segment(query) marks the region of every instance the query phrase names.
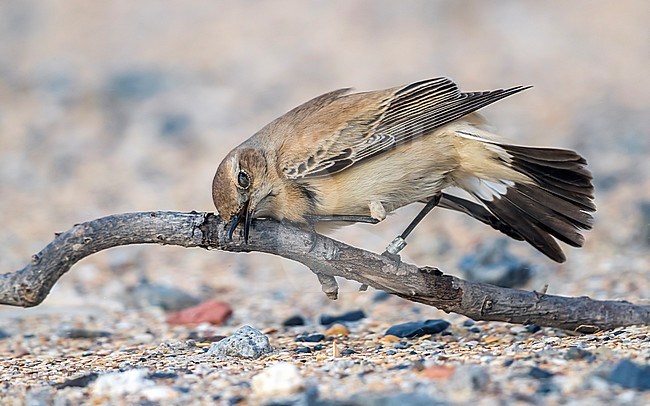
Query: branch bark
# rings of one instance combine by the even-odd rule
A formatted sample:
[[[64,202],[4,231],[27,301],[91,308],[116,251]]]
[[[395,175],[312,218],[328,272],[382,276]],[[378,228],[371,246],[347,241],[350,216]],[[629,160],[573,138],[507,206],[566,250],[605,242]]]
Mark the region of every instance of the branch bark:
[[[462,314],[475,320],[502,321],[523,324],[534,324],[584,332],[589,332],[621,326],[650,324],[650,306],[637,305],[624,301],[609,301],[593,300],[587,297],[565,297],[498,287],[486,284],[466,281],[443,273],[432,267],[419,267],[350,246],[319,234],[270,220],[255,221],[248,246],[239,238],[228,241],[224,222],[215,214],[194,212],[139,212],[114,215],[79,224],[59,235],[41,251],[33,256],[31,262],[21,270],[0,275],[0,304],[28,307],[40,304],[60,277],[82,258],[105,249],[123,245],[151,243],[237,252],[258,251],[278,255],[304,264],[317,275],[325,293],[331,298],[336,298],[338,290],[335,277],[351,279],[409,300],[433,306],[444,311]]]

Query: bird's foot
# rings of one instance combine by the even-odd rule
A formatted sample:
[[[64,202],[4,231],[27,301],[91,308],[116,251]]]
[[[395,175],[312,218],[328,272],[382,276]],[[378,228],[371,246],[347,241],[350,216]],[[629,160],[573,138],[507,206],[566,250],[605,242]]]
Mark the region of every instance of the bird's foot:
[[[402,236],[397,236],[386,248],[386,250],[381,254],[387,257],[400,262],[400,256],[398,255],[400,251],[404,249],[407,244]]]

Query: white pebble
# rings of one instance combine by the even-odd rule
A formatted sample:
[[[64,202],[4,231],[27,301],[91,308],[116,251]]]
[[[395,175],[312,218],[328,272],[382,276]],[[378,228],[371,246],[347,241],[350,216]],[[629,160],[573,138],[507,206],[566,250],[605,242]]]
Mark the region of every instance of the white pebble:
[[[300,373],[299,369],[293,364],[284,362],[280,362],[267,368],[257,375],[252,378],[252,389],[255,395],[259,397],[272,397],[285,396],[300,392],[304,389],[305,383],[303,378]]]
[[[154,382],[145,378],[149,372],[145,369],[134,369],[123,372],[108,373],[99,376],[93,385],[92,390],[96,395],[111,397],[137,393],[148,387],[153,386]]]

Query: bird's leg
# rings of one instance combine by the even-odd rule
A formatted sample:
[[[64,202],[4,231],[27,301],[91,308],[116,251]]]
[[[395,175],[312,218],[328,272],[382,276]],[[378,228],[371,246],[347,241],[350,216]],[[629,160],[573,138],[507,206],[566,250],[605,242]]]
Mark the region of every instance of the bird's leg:
[[[354,215],[310,215],[307,217],[309,223],[312,224],[323,221],[357,222],[364,223],[375,224],[381,221],[370,216]]]
[[[432,209],[437,206],[440,201],[442,194],[438,193],[429,200],[423,208],[402,233],[391,242],[387,247],[384,253],[389,256],[395,256],[408,244],[404,241],[407,237]]]

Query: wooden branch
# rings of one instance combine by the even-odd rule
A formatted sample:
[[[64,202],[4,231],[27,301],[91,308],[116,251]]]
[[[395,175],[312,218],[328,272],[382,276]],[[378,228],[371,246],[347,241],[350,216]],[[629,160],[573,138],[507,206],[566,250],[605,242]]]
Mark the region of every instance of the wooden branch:
[[[82,258],[105,249],[122,245],[152,243],[238,252],[260,251],[277,255],[305,264],[317,275],[325,293],[331,298],[336,298],[338,288],[335,277],[351,279],[412,301],[427,304],[447,312],[459,313],[476,320],[502,321],[523,324],[534,324],[584,332],[589,332],[621,326],[650,324],[650,306],[635,305],[625,301],[601,301],[583,297],[571,298],[498,287],[486,284],[466,281],[443,273],[434,268],[416,266],[356,248],[307,230],[269,220],[255,221],[248,246],[239,235],[232,241],[228,240],[224,223],[218,216],[208,213],[142,212],[114,215],[79,224],[59,235],[40,252],[32,257],[31,263],[21,270],[0,275],[0,304],[28,307],[35,306],[42,302],[58,279]]]

